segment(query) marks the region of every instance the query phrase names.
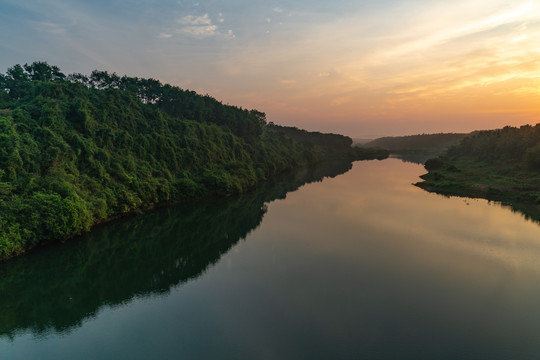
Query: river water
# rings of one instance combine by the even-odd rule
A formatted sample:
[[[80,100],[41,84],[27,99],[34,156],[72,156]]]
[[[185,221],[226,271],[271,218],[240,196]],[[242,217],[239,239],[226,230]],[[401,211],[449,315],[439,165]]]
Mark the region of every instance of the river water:
[[[421,165],[389,159],[348,164],[298,172],[239,197],[164,207],[139,216],[102,225],[80,239],[59,245],[46,247],[21,258],[0,265],[0,358],[5,359],[455,359],[534,359],[540,355],[540,225],[506,207],[483,200],[449,197],[428,193],[412,185],[424,171]]]

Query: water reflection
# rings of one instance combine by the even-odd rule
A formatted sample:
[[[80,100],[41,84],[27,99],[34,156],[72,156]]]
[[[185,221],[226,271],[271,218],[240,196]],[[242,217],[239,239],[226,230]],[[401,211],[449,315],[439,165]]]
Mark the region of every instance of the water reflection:
[[[242,359],[535,359],[540,352],[540,226],[485,200],[441,197],[411,185],[424,170],[422,166],[391,160],[358,162],[346,174],[294,190],[306,179],[319,180],[323,174],[337,174],[348,169],[350,164],[326,173],[305,172],[242,197],[160,209],[146,216],[105,225],[81,241],[48,249],[0,267],[0,321],[1,327],[0,354],[7,359],[148,359],[152,358]],[[285,200],[265,204],[287,194]]]
[[[432,189],[425,189],[424,187],[414,184],[417,186],[428,192],[434,193],[448,198],[453,197],[457,197],[465,199],[465,201],[472,198],[483,199],[487,200],[490,204],[492,203],[498,206],[501,206],[508,209],[512,212],[522,215],[525,219],[540,223],[540,207],[538,204],[529,202],[509,201],[504,195],[494,195],[486,194],[482,196],[475,196],[471,194],[464,195],[458,192],[453,193],[452,190],[446,191],[439,191]]]
[[[157,209],[143,216],[125,219],[97,227],[94,231],[78,240],[40,250],[21,258],[0,265],[0,335],[12,338],[19,333],[30,331],[38,337],[52,331],[66,333],[79,326],[87,319],[95,316],[101,307],[122,305],[136,297],[167,293],[175,286],[198,276],[260,224],[266,212],[266,203],[285,197],[288,192],[294,191],[305,183],[320,181],[325,177],[334,177],[349,170],[352,165],[347,162],[338,162],[309,169],[303,169],[262,185],[252,192],[238,197],[208,201],[195,204],[185,204]]]
[[[406,163],[410,163],[423,165],[426,161],[432,158],[434,158],[440,155],[440,153],[432,152],[408,152],[410,153],[393,154],[389,156],[392,158],[396,158]]]
[[[540,223],[540,205],[531,203],[514,201],[510,202],[503,197],[495,195],[489,196],[487,195],[481,198],[483,198],[489,201],[510,209],[512,212],[522,214],[527,220],[531,220]],[[405,163],[409,163],[423,165],[426,161],[439,155],[438,153],[418,152],[409,152],[411,153],[393,154],[389,157],[398,159]],[[423,189],[427,191],[437,193],[446,197],[455,196],[462,197],[466,199],[470,199],[470,196],[464,196],[457,193],[453,194],[448,192],[436,192],[438,191]]]

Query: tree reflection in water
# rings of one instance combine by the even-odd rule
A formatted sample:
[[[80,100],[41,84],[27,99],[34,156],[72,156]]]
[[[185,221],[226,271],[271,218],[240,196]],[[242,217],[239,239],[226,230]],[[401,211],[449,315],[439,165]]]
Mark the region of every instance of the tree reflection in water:
[[[136,297],[166,294],[174,287],[199,276],[214,264],[240,240],[245,238],[248,233],[259,226],[266,211],[266,204],[274,200],[284,198],[288,192],[294,191],[305,183],[320,181],[325,177],[333,177],[348,171],[353,165],[349,162],[338,162],[308,169],[302,169],[261,185],[251,192],[237,197],[170,206],[156,209],[142,216],[126,218],[96,227],[92,232],[68,243],[49,246],[22,257],[0,265],[0,336],[14,337],[17,333],[29,331],[38,337],[51,332],[68,333],[96,315],[103,306],[121,306]]]

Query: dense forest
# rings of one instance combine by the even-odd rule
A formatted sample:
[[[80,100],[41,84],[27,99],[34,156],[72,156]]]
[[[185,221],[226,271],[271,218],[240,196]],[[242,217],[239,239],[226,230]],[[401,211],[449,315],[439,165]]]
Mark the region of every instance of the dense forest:
[[[478,131],[467,136],[457,145],[450,148],[444,155],[427,161],[425,166],[429,173],[423,176],[424,181],[416,185],[425,189],[441,193],[485,198],[513,203],[532,204],[536,207],[540,202],[540,123],[535,126],[526,125],[519,128],[507,127],[498,130]]]
[[[418,152],[437,153],[446,150],[447,148],[460,142],[466,135],[462,133],[439,133],[437,134],[423,134],[406,136],[388,137],[379,138],[365,144],[363,146],[374,147],[378,147],[386,149],[393,153],[407,153]]]
[[[53,240],[63,240],[88,230],[93,224],[169,201],[179,201],[210,196],[222,196],[245,191],[261,181],[301,165],[308,165],[332,158],[345,158],[349,160],[386,157],[387,153],[381,150],[352,148],[352,139],[341,135],[314,133],[267,123],[265,113],[223,104],[209,96],[205,96],[151,79],[122,76],[96,70],[89,75],[75,74],[65,76],[58,67],[42,62],[10,67],[5,74],[0,74],[0,259],[11,257],[39,244]]]
[[[34,336],[42,336],[52,330],[64,334],[77,327],[90,317],[94,317],[104,307],[126,303],[135,297],[145,297],[168,293],[174,287],[199,276],[260,224],[266,212],[268,203],[285,197],[287,193],[296,189],[306,183],[320,181],[325,177],[333,177],[349,170],[351,165],[350,161],[344,160],[291,171],[263,183],[252,191],[233,197],[200,201],[196,203],[182,204],[154,209],[145,216],[127,218],[119,220],[112,226],[99,226],[75,243],[69,242],[62,246],[50,246],[29,256],[16,259],[8,266],[0,266],[0,336],[12,337],[19,332],[31,331]],[[40,294],[40,299],[36,302],[36,294]],[[21,311],[22,307],[31,311]]]

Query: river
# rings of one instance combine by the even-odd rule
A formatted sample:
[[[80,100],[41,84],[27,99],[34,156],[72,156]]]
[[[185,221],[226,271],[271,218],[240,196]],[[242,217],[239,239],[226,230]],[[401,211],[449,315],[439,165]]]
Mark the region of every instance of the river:
[[[47,247],[0,265],[0,358],[7,359],[458,359],[533,359],[540,355],[540,225],[505,206],[487,201],[430,194],[412,185],[424,171],[421,165],[389,159],[381,161],[364,161],[317,169],[300,171],[241,196],[159,208],[141,216],[122,219],[99,226],[78,240]]]

